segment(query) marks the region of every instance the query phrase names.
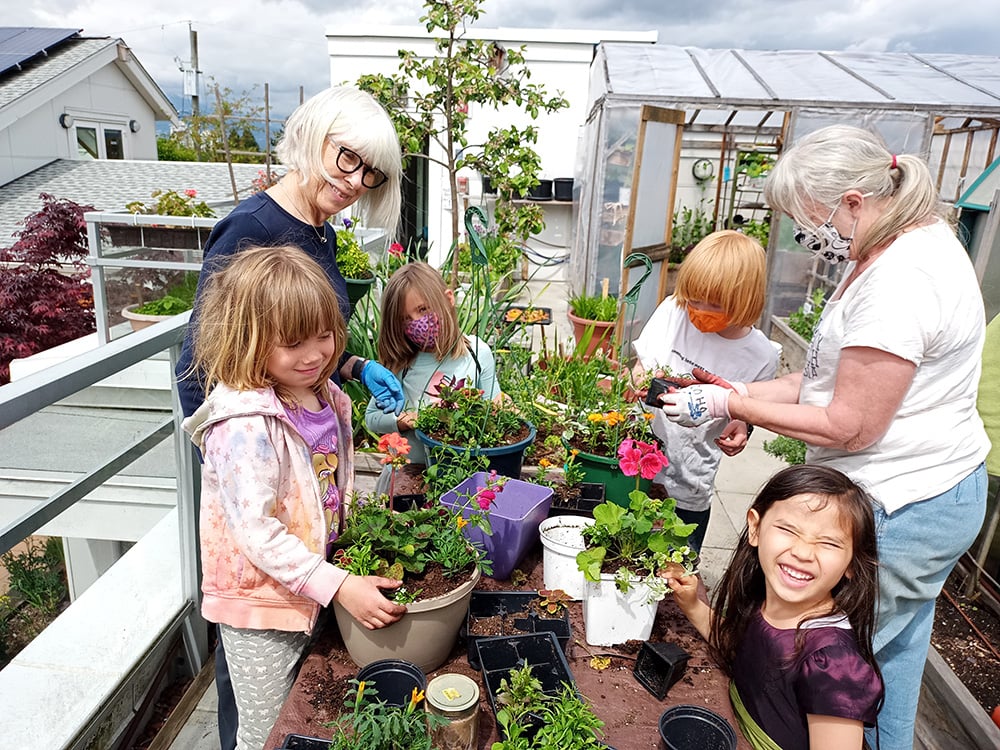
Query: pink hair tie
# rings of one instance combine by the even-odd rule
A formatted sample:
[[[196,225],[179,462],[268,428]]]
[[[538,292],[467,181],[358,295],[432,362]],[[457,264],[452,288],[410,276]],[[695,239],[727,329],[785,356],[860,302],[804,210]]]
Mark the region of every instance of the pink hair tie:
[[[896,169],[897,167],[897,156],[894,154],[892,154],[891,169]]]

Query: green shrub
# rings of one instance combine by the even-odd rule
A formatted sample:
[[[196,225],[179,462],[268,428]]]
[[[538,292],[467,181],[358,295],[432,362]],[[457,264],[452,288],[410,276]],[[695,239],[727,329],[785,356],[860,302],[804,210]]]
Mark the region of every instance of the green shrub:
[[[779,435],[772,440],[763,442],[763,449],[768,454],[781,459],[792,465],[805,464],[806,445],[803,441],[788,437]]]
[[[807,341],[811,341],[815,327],[818,322],[825,304],[825,293],[823,289],[817,288],[813,292],[809,300],[788,316],[788,326]]]
[[[172,287],[160,298],[145,303],[134,309],[135,313],[147,315],[174,315],[187,311],[193,307],[198,280],[198,274],[194,272],[187,272],[181,283]]]

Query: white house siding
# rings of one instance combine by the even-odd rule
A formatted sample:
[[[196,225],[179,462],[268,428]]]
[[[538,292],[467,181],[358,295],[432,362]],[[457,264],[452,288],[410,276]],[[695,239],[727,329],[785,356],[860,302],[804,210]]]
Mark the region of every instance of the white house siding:
[[[590,65],[596,44],[605,40],[646,43],[656,42],[656,32],[618,32],[472,28],[467,35],[471,38],[495,40],[506,47],[516,48],[525,45],[526,64],[531,73],[530,82],[544,86],[550,96],[559,93],[570,102],[570,106],[553,114],[540,116],[534,123],[539,132],[536,150],[541,156],[541,178],[573,177],[576,169],[578,138],[585,120]],[[358,27],[350,24],[350,34],[341,34],[337,28],[327,33],[332,84],[353,83],[363,74],[392,74],[398,71],[398,49],[409,49],[426,56],[435,54],[434,43],[423,27]],[[446,253],[451,241],[451,200],[446,170],[433,164],[429,172],[428,237],[431,243],[431,262],[439,262]],[[469,139],[471,144],[481,143],[492,126],[509,124],[526,125],[531,119],[515,107],[489,111],[473,103],[470,110]],[[482,196],[479,174],[467,169],[470,187],[469,203],[478,204]],[[552,207],[550,223],[559,224],[558,234],[563,235],[567,211]]]

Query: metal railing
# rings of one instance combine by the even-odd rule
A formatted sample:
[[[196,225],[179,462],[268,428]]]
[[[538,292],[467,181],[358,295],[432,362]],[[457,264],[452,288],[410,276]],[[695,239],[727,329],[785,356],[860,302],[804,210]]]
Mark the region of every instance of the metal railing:
[[[194,448],[180,428],[181,413],[175,384],[172,388],[173,412],[169,418],[47,499],[0,528],[0,553],[4,553],[48,523],[165,439],[173,435],[177,471],[177,508],[179,528],[179,554],[183,605],[177,615],[188,609],[188,614],[178,626],[183,630],[185,652],[190,670],[197,673],[207,655],[207,629],[198,612],[198,545],[195,502],[200,474]],[[160,352],[168,350],[172,368],[176,363],[191,314],[185,313],[49,367],[19,380],[0,387],[0,434],[5,429],[51,405]]]

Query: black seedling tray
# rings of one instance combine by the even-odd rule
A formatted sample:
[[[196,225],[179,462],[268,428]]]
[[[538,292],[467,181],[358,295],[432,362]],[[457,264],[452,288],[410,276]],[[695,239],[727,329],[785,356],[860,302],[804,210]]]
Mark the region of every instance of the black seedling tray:
[[[581,484],[581,491],[579,496],[571,505],[564,505],[553,496],[553,501],[550,507],[549,516],[570,515],[589,517],[593,518],[593,509],[605,501],[605,485],[601,483],[592,483],[586,482]]]
[[[551,633],[556,635],[562,654],[571,635],[571,628],[568,611],[564,606],[559,614],[543,615],[531,611],[531,603],[539,599],[539,595],[534,592],[473,591],[462,635],[467,639],[467,655],[470,666],[477,670],[481,667],[478,656],[477,644],[480,640],[492,638],[491,636],[471,635],[473,619],[505,615],[504,627],[510,631],[501,635],[515,635],[535,633]]]
[[[544,693],[551,695],[557,694],[565,682],[575,688],[575,682],[564,654],[554,633],[548,632],[534,634],[477,638],[476,647],[490,706],[496,714],[496,698],[502,679],[508,678],[511,670],[521,668],[526,663],[531,666],[533,676],[540,681]]]
[[[328,739],[315,738],[296,734],[288,734],[285,738],[283,744],[275,750],[328,750],[332,742]]]

